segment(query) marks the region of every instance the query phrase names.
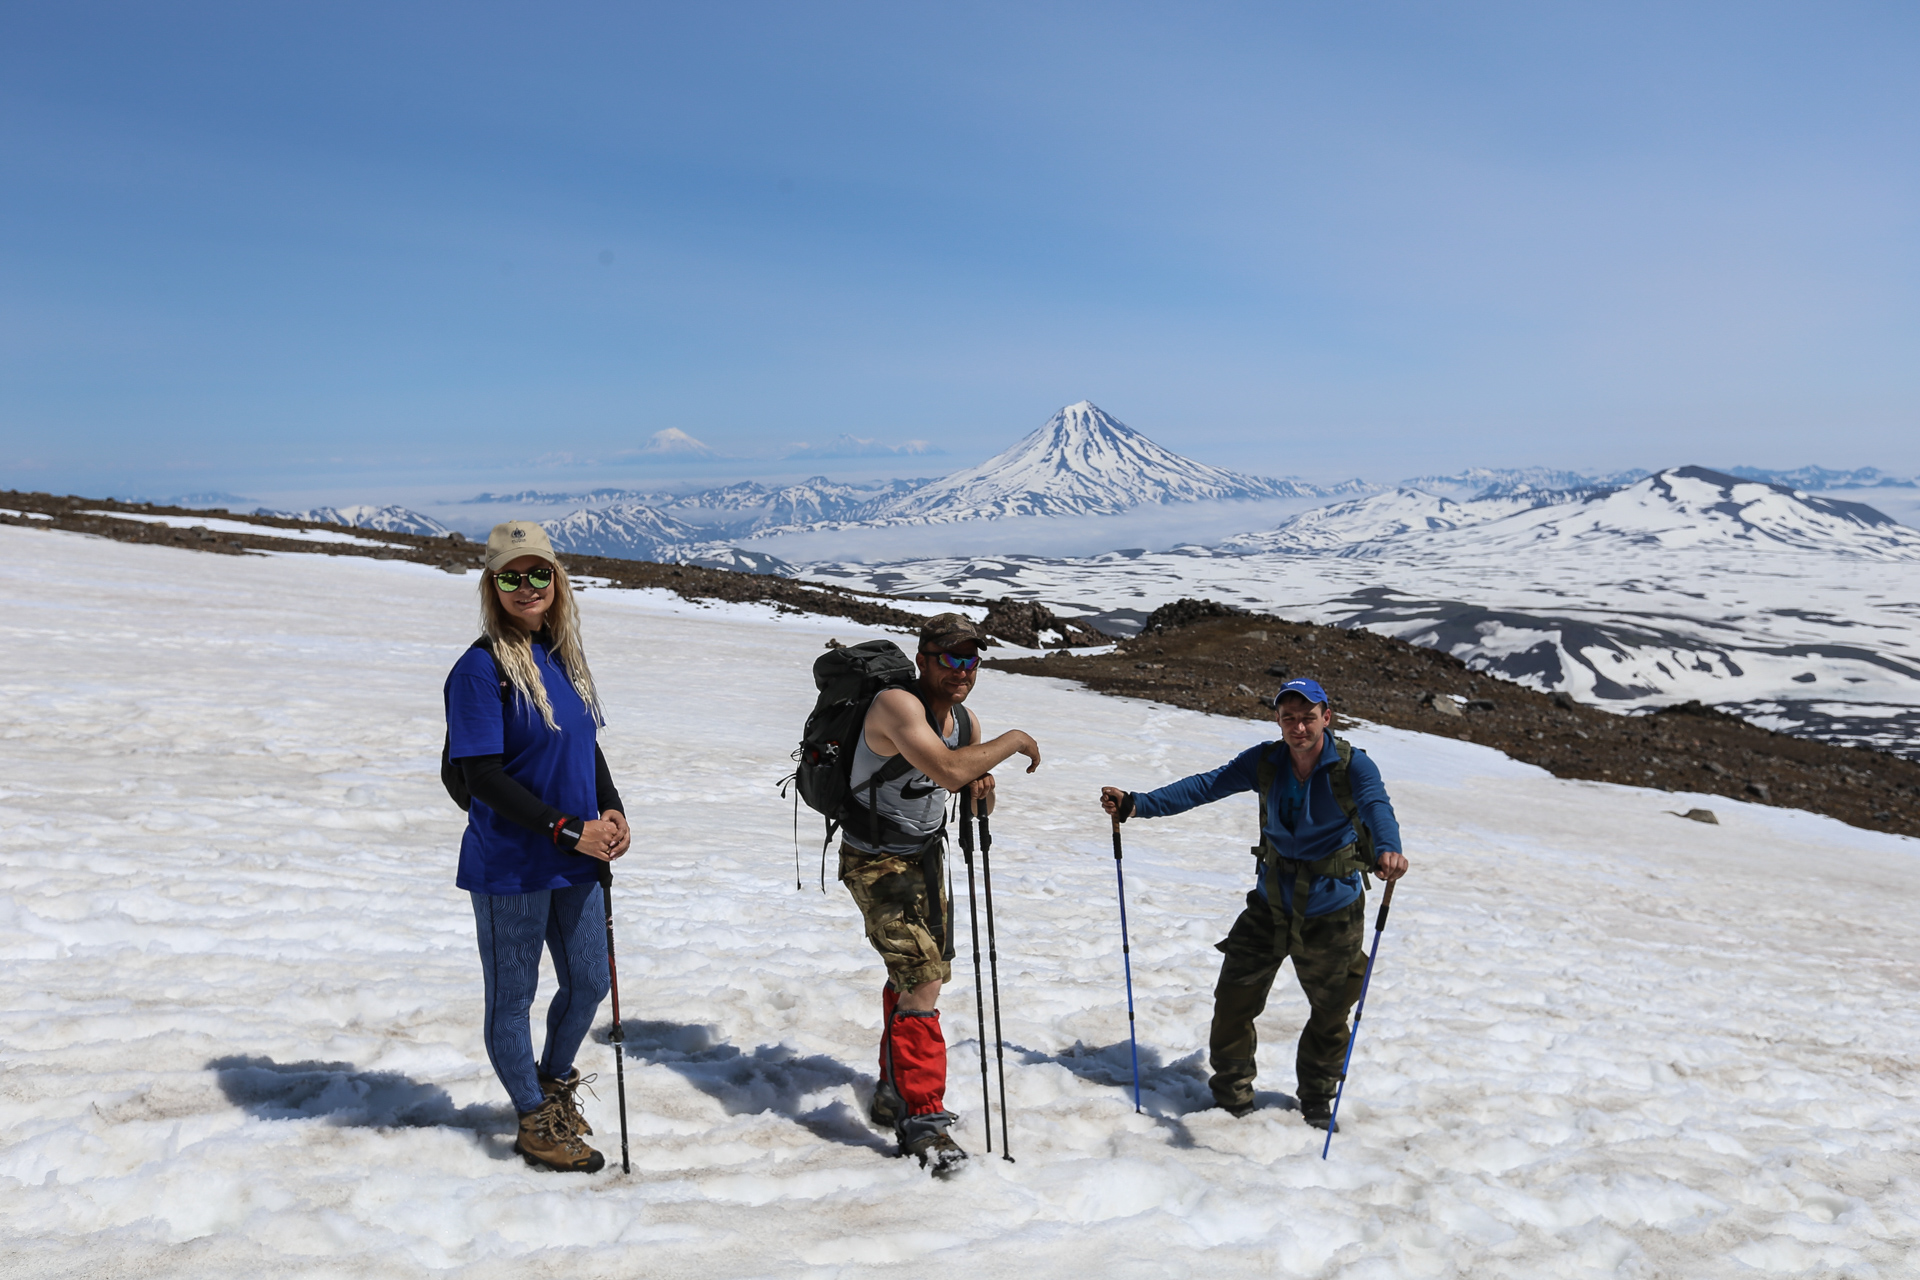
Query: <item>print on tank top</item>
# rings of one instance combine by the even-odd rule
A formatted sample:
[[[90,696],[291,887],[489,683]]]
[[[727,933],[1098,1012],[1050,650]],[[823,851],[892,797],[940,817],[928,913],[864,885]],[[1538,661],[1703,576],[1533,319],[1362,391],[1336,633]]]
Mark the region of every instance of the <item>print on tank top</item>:
[[[869,793],[868,780],[892,758],[879,756],[867,743],[864,723],[855,748],[850,777],[856,815],[842,829],[842,839],[851,847],[866,853],[907,854],[916,853],[944,823],[948,792],[916,768],[894,779],[880,783],[876,793]],[[877,845],[871,839],[872,829],[857,816],[864,813],[871,795],[877,797],[876,809],[881,816],[918,837],[910,842],[894,834],[883,832]],[[954,713],[952,731],[941,738],[950,749],[960,745],[960,717]]]

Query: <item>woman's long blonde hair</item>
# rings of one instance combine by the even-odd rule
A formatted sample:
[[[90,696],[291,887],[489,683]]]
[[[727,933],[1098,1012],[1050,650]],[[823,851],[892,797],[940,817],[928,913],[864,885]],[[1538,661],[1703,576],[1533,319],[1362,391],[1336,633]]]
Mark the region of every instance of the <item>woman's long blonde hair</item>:
[[[492,571],[485,571],[480,579],[482,632],[490,639],[498,665],[520,696],[536,707],[549,730],[559,731],[547,693],[533,658],[531,636],[505,610]],[[551,648],[597,725],[605,725],[602,709],[581,642],[577,610],[566,570],[555,560],[552,602],[542,621],[552,640]]]

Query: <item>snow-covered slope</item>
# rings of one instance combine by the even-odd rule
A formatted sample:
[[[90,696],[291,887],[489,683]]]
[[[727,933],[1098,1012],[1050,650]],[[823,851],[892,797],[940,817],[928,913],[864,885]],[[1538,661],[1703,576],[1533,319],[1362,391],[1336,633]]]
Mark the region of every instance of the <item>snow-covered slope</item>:
[[[1523,495],[1458,503],[1409,490],[1331,506],[1223,547],[1066,559],[1007,557],[801,566],[800,576],[906,594],[941,594],[963,599],[1034,598],[1081,613],[1114,630],[1138,624],[1155,606],[1183,596],[1205,596],[1282,615],[1371,628],[1443,650],[1500,675],[1622,709],[1696,699],[1741,712],[1765,725],[1909,753],[1920,738],[1920,534],[1870,508],[1684,466],[1617,490]]]
[[[1057,516],[1113,513],[1144,504],[1301,495],[1326,492],[1303,482],[1246,475],[1201,464],[1167,450],[1085,400],[1059,410],[1046,424],[988,462],[956,472],[888,503],[879,504],[867,514],[874,520],[941,522],[1035,515]]]
[[[1392,554],[1403,548],[1428,548],[1440,554],[1454,548],[1481,554],[1536,552],[1551,547],[1615,548],[1627,545],[1654,545],[1666,548],[1786,546],[1833,554],[1904,560],[1920,559],[1920,534],[1866,505],[1812,496],[1783,486],[1747,480],[1689,465],[1663,471],[1622,489],[1597,492],[1578,501],[1547,501],[1500,519],[1460,529],[1421,531],[1371,544],[1371,554]]]
[[[973,701],[991,729],[1031,728],[1047,753],[1039,772],[1001,774],[992,863],[1013,1164],[983,1151],[978,1027],[966,926],[943,1012],[959,1138],[981,1156],[963,1180],[935,1186],[861,1119],[874,1081],[881,970],[839,885],[793,891],[791,811],[774,788],[814,694],[808,667],[827,641],[871,638],[848,623],[596,589],[582,603],[610,723],[602,741],[639,837],[614,874],[633,1172],[568,1177],[529,1170],[509,1150],[514,1120],[484,1055],[472,907],[451,881],[461,821],[436,778],[444,672],[473,634],[474,582],[401,561],[225,557],[0,527],[18,598],[0,621],[10,661],[0,712],[0,1059],[6,1063],[0,1187],[0,1272],[24,1276],[642,1276],[1325,1277],[1900,1277],[1920,1247],[1912,1063],[1920,1050],[1920,865],[1913,844],[1784,810],[1550,778],[1478,747],[1394,731],[1353,731],[1387,776],[1414,868],[1396,895],[1329,1161],[1291,1106],[1291,1049],[1305,1006],[1285,973],[1262,1023],[1260,1110],[1240,1120],[1206,1108],[1205,1034],[1219,938],[1242,905],[1251,800],[1126,827],[1126,889],[1145,1114],[1134,1114],[1109,828],[1089,801],[1099,785],[1145,786],[1216,765],[1261,737],[1262,726],[1092,695],[1063,681],[984,674]],[[618,1152],[606,1011],[581,1057],[594,1143]],[[1713,828],[1670,816],[1698,803],[1719,811]]]
[[[325,506],[299,512],[258,509],[257,514],[390,532],[398,532],[440,537],[450,532],[449,527],[431,517],[398,505],[357,504],[343,507]]]
[[[617,503],[602,507],[581,509],[561,518],[542,523],[557,550],[647,560],[672,560],[689,545],[705,540],[701,531],[677,521],[649,504]]]
[[[1272,530],[1238,535],[1222,542],[1222,547],[1233,550],[1314,552],[1333,551],[1400,538],[1413,533],[1452,529],[1485,522],[1534,506],[1540,499],[1491,497],[1460,502],[1406,487],[1314,509],[1288,519]]]

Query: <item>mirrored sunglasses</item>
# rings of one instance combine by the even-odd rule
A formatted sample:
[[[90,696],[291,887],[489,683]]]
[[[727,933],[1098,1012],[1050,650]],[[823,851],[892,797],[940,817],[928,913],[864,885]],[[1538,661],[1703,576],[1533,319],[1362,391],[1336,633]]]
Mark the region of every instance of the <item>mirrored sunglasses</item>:
[[[979,656],[965,657],[943,652],[930,655],[938,665],[952,671],[964,673],[975,671],[981,660]]]
[[[524,571],[505,570],[496,572],[493,576],[497,589],[510,593],[520,590],[523,583],[535,590],[544,590],[552,584],[555,572],[549,567],[540,567]]]

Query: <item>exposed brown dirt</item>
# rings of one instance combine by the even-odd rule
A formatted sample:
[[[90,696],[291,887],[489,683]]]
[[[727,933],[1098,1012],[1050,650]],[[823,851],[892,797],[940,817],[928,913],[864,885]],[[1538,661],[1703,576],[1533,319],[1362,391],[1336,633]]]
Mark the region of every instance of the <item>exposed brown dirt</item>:
[[[1340,715],[1484,744],[1561,776],[1710,794],[1823,813],[1863,828],[1920,836],[1920,763],[1869,750],[1839,747],[1767,731],[1695,703],[1640,717],[1607,713],[1468,669],[1458,658],[1365,631],[1298,623],[1257,615],[1210,616],[1187,609],[1190,620],[1122,642],[1112,655],[1052,654],[1043,659],[988,660],[997,669],[1074,679],[1097,691],[1263,721],[1272,715],[1263,701],[1287,678],[1308,677],[1322,682]],[[1470,700],[1456,715],[1444,713],[1451,694]]]

